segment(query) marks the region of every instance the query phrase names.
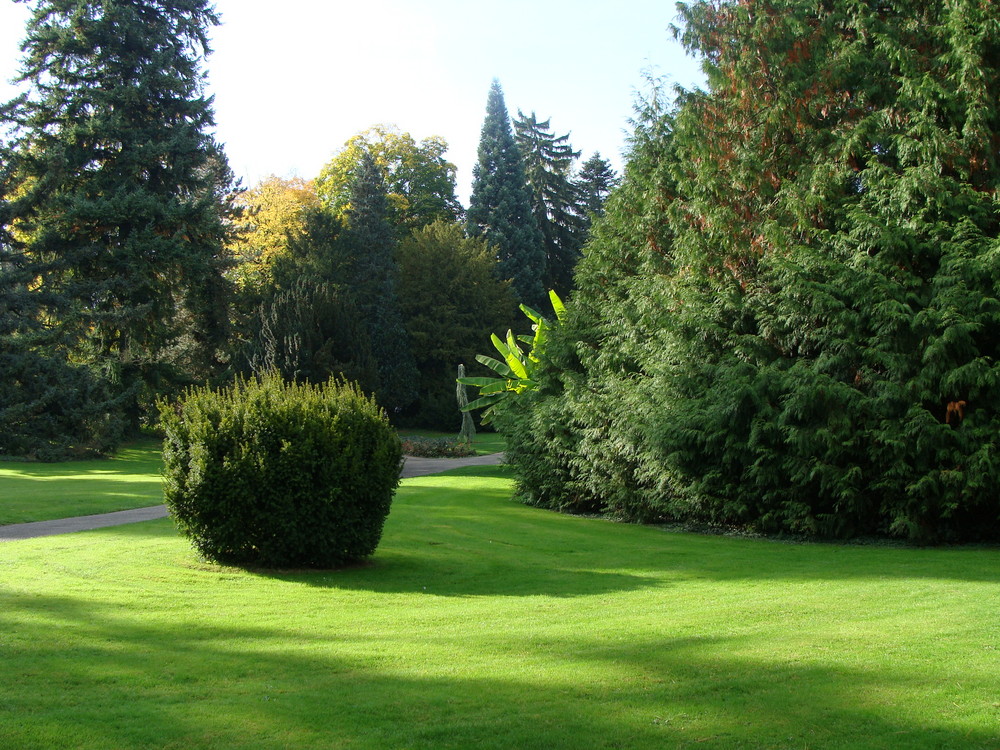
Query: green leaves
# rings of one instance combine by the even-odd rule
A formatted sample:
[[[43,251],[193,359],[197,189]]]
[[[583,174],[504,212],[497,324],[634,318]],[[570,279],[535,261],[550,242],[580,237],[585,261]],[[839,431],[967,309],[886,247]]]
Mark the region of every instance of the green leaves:
[[[812,7],[786,0],[704,0],[681,5],[684,45],[705,57],[710,86],[706,91],[682,92],[669,110],[655,96],[639,117],[625,180],[598,223],[575,278],[572,322],[553,338],[535,389],[525,390],[509,418],[508,457],[531,501],[553,507],[592,506],[638,519],[660,517],[753,527],[770,532],[818,535],[889,534],[922,541],[1000,537],[1000,465],[994,448],[1000,428],[1000,211],[997,207],[1000,68],[993,53],[1000,44],[1000,5],[991,3],[909,0],[877,5],[837,0]]]
[[[540,367],[547,337],[551,324],[538,313],[525,305],[521,305],[521,310],[533,323],[534,336],[517,337],[509,329],[504,340],[492,333],[491,342],[503,359],[499,360],[485,355],[477,355],[476,360],[498,374],[498,378],[474,377],[458,378],[459,383],[480,387],[479,398],[469,403],[462,411],[484,408],[483,423],[487,425],[491,421],[495,407],[515,395],[537,388],[536,373]],[[555,291],[551,289],[548,294],[559,323],[565,315],[565,306]],[[521,343],[529,345],[527,349],[522,348]]]
[[[353,385],[332,380],[320,385],[285,383],[279,374],[271,372],[255,380],[237,380],[231,387],[219,390],[207,388],[189,389],[179,403],[159,402],[164,433],[164,500],[178,526],[202,555],[221,563],[259,565],[270,567],[335,567],[367,556],[375,550],[398,482],[402,456],[401,441],[378,405]]]

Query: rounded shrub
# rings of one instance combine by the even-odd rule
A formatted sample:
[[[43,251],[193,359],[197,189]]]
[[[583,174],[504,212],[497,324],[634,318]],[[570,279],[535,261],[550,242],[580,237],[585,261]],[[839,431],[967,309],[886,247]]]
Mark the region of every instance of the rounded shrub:
[[[402,455],[400,440],[380,408],[354,385],[332,380],[323,385],[287,384],[275,373],[251,380],[240,380],[225,389],[190,388],[178,404],[159,404],[165,436],[164,449],[165,501],[172,517],[203,557],[220,563],[269,567],[335,567],[371,555],[378,544],[399,478]]]

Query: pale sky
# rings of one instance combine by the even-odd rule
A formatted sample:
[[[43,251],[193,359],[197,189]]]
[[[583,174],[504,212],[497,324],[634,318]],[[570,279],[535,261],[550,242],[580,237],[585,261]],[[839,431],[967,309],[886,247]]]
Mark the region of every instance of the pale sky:
[[[550,118],[556,134],[570,133],[570,143],[585,159],[597,150],[619,170],[637,92],[644,91],[647,72],[690,88],[704,80],[697,62],[686,55],[667,29],[677,19],[674,2],[658,0],[512,0],[364,0],[352,3],[332,0],[216,0],[223,24],[212,31],[213,53],[206,62],[209,92],[214,95],[218,137],[225,145],[231,166],[247,187],[268,174],[312,178],[350,136],[377,123],[392,124],[420,139],[437,134],[449,143],[448,159],[458,166],[457,192],[466,206],[491,79],[499,78],[510,114],[536,112],[540,120]],[[0,100],[10,99],[17,91],[6,84],[16,74],[28,11],[23,4],[0,0]]]

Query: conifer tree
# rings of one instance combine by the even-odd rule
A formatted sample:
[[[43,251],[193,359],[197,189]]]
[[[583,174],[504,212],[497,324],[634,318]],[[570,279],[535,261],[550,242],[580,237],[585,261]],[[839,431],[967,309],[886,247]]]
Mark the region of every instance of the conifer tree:
[[[520,112],[514,122],[515,140],[524,165],[526,178],[532,197],[532,211],[542,236],[546,255],[546,263],[543,284],[548,289],[554,289],[561,295],[566,295],[572,286],[572,274],[580,255],[585,229],[578,206],[579,197],[570,178],[573,163],[580,153],[573,150],[568,141],[568,135],[557,136],[552,132],[549,119],[539,123],[534,112],[527,116]]]
[[[588,160],[583,163],[574,181],[578,199],[579,213],[588,229],[593,218],[603,215],[605,203],[611,192],[618,185],[618,178],[609,161],[601,156],[599,152],[595,152]]]
[[[350,185],[350,210],[347,215],[348,225],[346,236],[346,280],[353,294],[356,306],[370,336],[371,350],[378,369],[377,400],[391,414],[398,413],[414,401],[417,394],[417,372],[407,332],[404,325],[396,289],[395,230],[389,219],[390,209],[385,185],[381,171],[370,154],[364,154]]]
[[[0,154],[4,169],[0,191],[10,203],[6,222],[23,242],[25,263],[32,268],[35,314],[56,325],[76,361],[90,362],[105,373],[123,399],[131,427],[137,426],[143,403],[172,382],[205,375],[225,341],[226,312],[221,249],[228,230],[232,176],[221,152],[208,132],[213,123],[211,102],[203,93],[202,57],[208,52],[208,29],[219,21],[208,0],[37,0],[29,20],[19,81],[28,93],[0,108],[0,120],[12,135]]]
[[[349,294],[315,277],[299,276],[290,288],[277,292],[271,300],[260,307],[257,321],[258,331],[250,363],[252,370],[260,375],[273,371],[279,372],[286,380],[319,384],[333,377],[350,380],[370,394],[377,386],[377,368],[371,353],[369,334]]]
[[[545,451],[542,430],[561,435],[557,454],[546,454],[549,467],[573,467],[564,495],[549,482],[545,502],[559,507],[584,488],[608,507],[636,517],[663,517],[755,526],[763,530],[819,535],[887,534],[923,541],[1000,537],[1000,467],[994,445],[1000,426],[1000,267],[997,263],[1000,117],[994,93],[1000,85],[1000,7],[992,3],[907,0],[876,4],[836,1],[812,6],[786,0],[705,0],[683,7],[682,41],[704,57],[710,89],[684,94],[675,112],[652,120],[654,140],[628,168],[582,266],[566,343],[550,402],[535,406],[518,426],[530,425],[533,449]],[[635,193],[641,175],[647,189]]]
[[[488,96],[487,109],[478,150],[478,159],[473,171],[473,186],[467,218],[467,231],[471,237],[483,237],[498,250],[498,273],[501,279],[511,279],[514,290],[523,303],[537,307],[544,302],[545,294],[542,281],[545,270],[545,252],[542,237],[532,214],[531,199],[520,154],[516,144],[500,84],[494,79]]]

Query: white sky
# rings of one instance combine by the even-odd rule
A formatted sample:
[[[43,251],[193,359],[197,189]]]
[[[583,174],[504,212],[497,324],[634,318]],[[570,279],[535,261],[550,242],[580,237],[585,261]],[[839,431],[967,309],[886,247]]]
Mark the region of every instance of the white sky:
[[[312,178],[350,136],[377,123],[394,124],[419,140],[430,135],[441,135],[449,144],[448,158],[458,166],[458,196],[466,205],[489,86],[494,76],[500,80],[510,114],[535,111],[540,119],[550,118],[556,134],[571,133],[570,142],[586,158],[598,150],[618,168],[637,92],[645,90],[645,71],[690,88],[703,80],[696,61],[686,56],[667,28],[677,18],[673,2],[661,0],[367,0],[352,2],[333,0],[215,0],[223,23],[213,31],[213,53],[207,60],[210,93],[214,94],[218,138],[224,143],[233,170],[248,185],[269,174]],[[6,83],[16,74],[28,11],[23,4],[0,0],[0,101],[17,92]]]

